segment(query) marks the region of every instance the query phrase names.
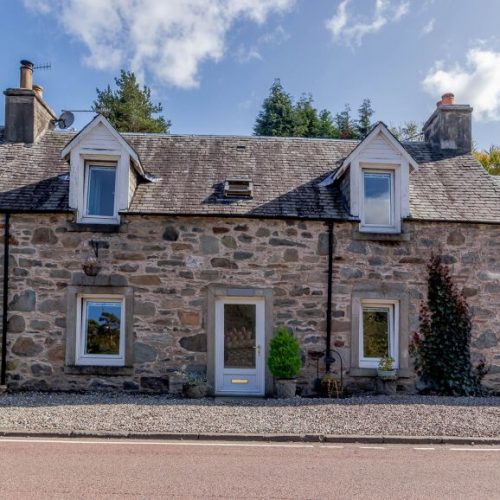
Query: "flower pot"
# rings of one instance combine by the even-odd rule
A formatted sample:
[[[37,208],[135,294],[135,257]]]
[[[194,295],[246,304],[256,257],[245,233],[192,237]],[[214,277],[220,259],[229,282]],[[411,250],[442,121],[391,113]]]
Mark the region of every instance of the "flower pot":
[[[390,370],[383,370],[377,369],[377,371],[378,377],[384,380],[393,380],[397,379],[397,371],[396,369]]]
[[[199,385],[187,385],[185,388],[185,393],[188,398],[199,399],[207,396],[208,390],[208,386],[203,384]]]
[[[286,399],[295,397],[296,391],[296,379],[276,379],[276,394],[278,399]]]

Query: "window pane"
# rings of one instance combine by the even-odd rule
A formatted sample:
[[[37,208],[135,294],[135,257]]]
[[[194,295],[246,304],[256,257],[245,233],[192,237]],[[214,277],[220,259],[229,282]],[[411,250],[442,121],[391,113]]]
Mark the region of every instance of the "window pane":
[[[86,329],[85,354],[116,355],[120,355],[120,334],[121,312],[122,305],[121,302],[105,302],[85,301],[86,315]]]
[[[255,304],[224,304],[224,368],[255,368],[256,359],[255,359],[256,319],[256,308]]]
[[[380,358],[389,354],[389,321],[390,309],[382,307],[363,307],[363,357],[368,358]]]
[[[365,224],[376,225],[391,225],[391,174],[375,173],[364,173],[364,190],[365,194],[364,205],[364,220]]]
[[[115,185],[115,168],[111,167],[103,167],[89,166],[87,206],[87,214],[101,216],[114,216]]]

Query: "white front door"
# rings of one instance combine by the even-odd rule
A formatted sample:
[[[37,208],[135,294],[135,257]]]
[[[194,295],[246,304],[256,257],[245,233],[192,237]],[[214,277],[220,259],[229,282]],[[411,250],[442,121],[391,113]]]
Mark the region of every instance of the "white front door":
[[[220,395],[242,395],[263,396],[265,391],[265,299],[241,297],[225,297],[216,300],[215,329],[215,394]]]

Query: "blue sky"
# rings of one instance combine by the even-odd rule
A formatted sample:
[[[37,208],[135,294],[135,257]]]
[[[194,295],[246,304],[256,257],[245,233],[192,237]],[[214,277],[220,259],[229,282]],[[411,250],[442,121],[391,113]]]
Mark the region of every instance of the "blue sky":
[[[354,111],[365,97],[371,98],[376,118],[394,126],[410,119],[421,123],[431,114],[442,91],[455,91],[457,102],[475,106],[473,133],[477,146],[484,148],[500,143],[500,44],[498,26],[500,6],[497,0],[304,0],[109,0],[2,0],[0,68],[0,87],[17,87],[19,60],[26,58],[38,63],[51,62],[52,70],[35,72],[34,81],[44,86],[46,100],[57,113],[62,109],[88,109],[95,97],[95,89],[111,83],[121,67],[134,70],[153,91],[154,99],[162,102],[165,116],[172,121],[172,133],[251,135],[255,118],[274,78],[280,77],[287,91],[296,97],[305,92],[312,92],[317,107],[339,112],[348,102]],[[91,117],[87,114],[79,114],[75,126],[80,127]],[[3,120],[3,106],[0,110],[0,124]]]

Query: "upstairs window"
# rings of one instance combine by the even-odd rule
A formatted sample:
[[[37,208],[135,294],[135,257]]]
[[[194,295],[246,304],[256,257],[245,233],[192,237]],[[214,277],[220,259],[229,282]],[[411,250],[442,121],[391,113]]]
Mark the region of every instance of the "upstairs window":
[[[397,215],[399,210],[396,198],[396,170],[382,170],[362,169],[362,192],[360,208],[361,225],[360,229],[367,232],[392,233],[400,232],[400,216]]]
[[[85,173],[85,191],[84,196],[85,204],[84,211],[85,217],[96,219],[101,219],[104,221],[117,218],[116,201],[115,191],[116,187],[116,163],[99,163],[93,162],[86,164]]]

